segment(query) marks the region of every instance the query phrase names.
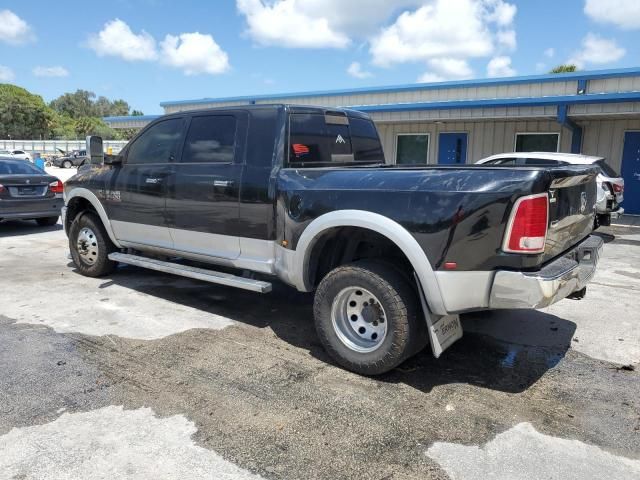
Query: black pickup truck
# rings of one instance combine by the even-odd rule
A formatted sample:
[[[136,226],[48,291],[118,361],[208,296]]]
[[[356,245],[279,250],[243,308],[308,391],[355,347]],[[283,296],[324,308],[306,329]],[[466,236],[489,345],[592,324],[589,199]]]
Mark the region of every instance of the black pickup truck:
[[[458,313],[484,309],[541,308],[568,296],[583,298],[602,248],[602,239],[591,235],[596,197],[596,169],[581,166],[541,167],[511,169],[481,166],[386,166],[375,124],[364,114],[348,110],[286,105],[252,105],[185,112],[160,117],[137,134],[118,156],[104,158],[100,138],[88,138],[92,162],[66,183],[63,216],[73,261],[80,272],[88,277],[109,274],[119,262],[263,293],[270,292],[273,277],[303,292],[315,291],[314,316],[319,338],[332,357],[341,365],[361,374],[379,374],[392,368],[430,343],[435,357],[462,335]]]

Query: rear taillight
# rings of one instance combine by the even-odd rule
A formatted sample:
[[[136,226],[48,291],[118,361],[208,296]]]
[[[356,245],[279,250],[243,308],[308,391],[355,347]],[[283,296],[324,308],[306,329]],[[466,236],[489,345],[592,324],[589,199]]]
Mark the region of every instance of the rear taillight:
[[[503,246],[504,252],[521,253],[544,253],[548,224],[549,212],[548,195],[544,193],[519,198],[515,203],[508,223]]]
[[[624,189],[624,185],[613,183],[612,185],[615,193],[623,193]]]
[[[63,193],[63,184],[64,183],[59,180],[50,183],[49,186],[49,190],[54,193]]]

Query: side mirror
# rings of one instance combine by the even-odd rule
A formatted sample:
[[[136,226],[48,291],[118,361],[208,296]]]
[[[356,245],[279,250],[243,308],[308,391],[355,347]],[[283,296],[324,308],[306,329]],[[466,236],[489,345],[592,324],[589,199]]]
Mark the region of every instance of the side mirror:
[[[89,156],[91,164],[103,164],[105,159],[103,147],[103,141],[101,137],[97,136],[86,136],[86,146],[87,152]]]

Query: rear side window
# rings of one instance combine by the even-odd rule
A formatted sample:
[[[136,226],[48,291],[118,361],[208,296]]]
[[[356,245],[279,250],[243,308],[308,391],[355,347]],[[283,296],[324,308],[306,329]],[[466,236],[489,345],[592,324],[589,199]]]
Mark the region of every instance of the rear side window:
[[[376,127],[372,121],[358,118],[349,118],[352,146],[355,161],[384,161],[384,156]]]
[[[153,125],[139,136],[130,147],[126,162],[135,164],[152,163],[165,163],[174,160],[179,147],[179,143],[182,133],[183,120],[179,117],[162,121]]]
[[[607,164],[605,160],[600,160],[596,162],[595,163],[606,176],[611,177],[618,177],[620,176],[611,166]]]
[[[210,116],[201,116],[193,118],[189,128],[181,161],[184,163],[232,163],[234,159],[236,131],[236,118],[232,115],[212,115]]]
[[[551,159],[531,158],[525,158],[523,163],[527,166],[551,166],[566,165],[566,162],[562,162],[555,160]]]
[[[483,163],[484,165],[501,166],[515,166],[516,164],[516,159],[514,158],[506,158],[504,159],[496,159]]]

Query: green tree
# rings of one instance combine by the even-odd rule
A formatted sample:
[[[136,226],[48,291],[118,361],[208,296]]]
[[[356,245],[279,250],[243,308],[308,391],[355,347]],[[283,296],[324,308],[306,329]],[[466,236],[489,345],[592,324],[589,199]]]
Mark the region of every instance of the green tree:
[[[551,74],[568,73],[575,72],[578,70],[576,65],[572,64],[563,64],[558,66],[557,66],[550,71]]]
[[[87,117],[96,116],[96,108],[94,103],[95,93],[80,89],[73,93],[66,93],[50,102],[50,107],[57,112],[63,115],[66,115],[72,118]]]
[[[131,116],[142,116],[145,114],[142,111],[134,109],[131,113]]]
[[[52,113],[40,96],[34,95],[20,87],[8,84],[0,84],[0,138],[47,138],[49,133],[52,119]]]

